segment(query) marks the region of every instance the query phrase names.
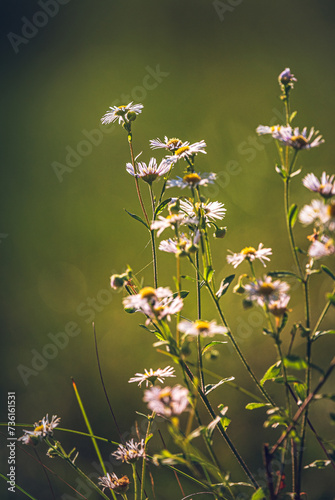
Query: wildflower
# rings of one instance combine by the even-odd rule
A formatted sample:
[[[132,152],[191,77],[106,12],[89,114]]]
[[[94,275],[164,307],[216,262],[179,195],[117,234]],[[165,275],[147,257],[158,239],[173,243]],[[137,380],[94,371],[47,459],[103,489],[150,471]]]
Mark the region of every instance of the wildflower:
[[[158,369],[154,371],[151,367],[149,371],[146,369],[144,370],[145,374],[137,373],[128,381],[129,383],[138,382],[138,386],[141,386],[142,383],[145,382],[147,387],[154,384],[157,380],[163,384],[165,378],[170,377],[175,377],[174,371],[173,367],[168,366],[163,369]]]
[[[164,138],[164,142],[162,141],[158,138],[154,140],[150,140],[150,145],[152,149],[164,148],[170,151],[174,151],[178,149],[184,144],[181,140],[177,138],[173,138],[169,139],[166,135]]]
[[[277,319],[283,316],[288,310],[287,306],[290,299],[290,295],[281,295],[279,299],[270,303],[268,307],[270,313],[274,315]]]
[[[335,195],[335,175],[330,176],[323,172],[320,180],[312,173],[306,175],[302,182],[305,187],[311,191],[318,193],[325,198],[329,198]]]
[[[281,72],[278,78],[279,84],[280,84],[285,87],[290,86],[292,89],[293,87],[293,82],[296,82],[297,80],[292,73],[291,74],[290,68],[286,68],[285,70]]]
[[[165,218],[161,216],[158,216],[158,220],[153,221],[151,225],[151,229],[158,229],[157,233],[158,237],[165,229],[170,227],[175,228],[182,224],[193,224],[197,223],[197,219],[191,218],[179,213],[180,214],[175,214],[169,215]]]
[[[145,391],[143,400],[148,404],[148,408],[159,415],[164,416],[168,418],[175,415],[178,415],[185,411],[189,404],[188,395],[188,390],[180,385],[176,385],[172,388],[168,386],[163,388],[154,385],[151,389]]]
[[[183,321],[178,324],[178,329],[182,332],[188,335],[196,336],[201,335],[204,337],[211,337],[217,334],[225,334],[228,332],[227,328],[216,324],[216,321],[210,321],[210,322],[202,320],[196,320],[195,322]]]
[[[101,120],[102,124],[109,124],[114,122],[118,119],[119,124],[128,123],[132,113],[136,115],[140,114],[142,112],[143,106],[142,104],[134,104],[131,101],[128,105],[115,106],[111,106],[110,109],[112,111],[107,111]]]
[[[20,442],[21,440],[23,444],[28,444],[35,443],[43,437],[52,436],[53,434],[53,429],[58,426],[60,421],[60,417],[57,418],[57,414],[52,416],[51,422],[49,422],[48,413],[43,419],[39,421],[34,424],[35,427],[33,431],[24,430],[24,435],[19,438]]]
[[[193,203],[187,200],[180,200],[180,206],[181,210],[187,214],[191,218],[197,217],[199,212],[201,213],[205,220],[208,225],[216,219],[223,219],[226,211],[223,204],[217,201],[211,202],[202,203],[198,202],[194,206]],[[195,223],[194,219],[192,223]]]
[[[119,445],[118,449],[112,454],[117,460],[121,460],[122,462],[133,463],[137,461],[140,458],[144,456],[144,438],[140,442],[136,442],[132,439],[124,444],[126,445]]]
[[[174,154],[177,160],[183,158],[187,158],[191,157],[196,154],[201,153],[206,154],[206,151],[203,149],[207,146],[204,140],[199,141],[201,142],[197,142],[191,145],[188,141],[183,143],[182,144],[178,149],[174,150]]]
[[[136,165],[136,173],[134,170],[134,166],[130,163],[126,163],[126,169],[128,173],[135,177],[138,177],[149,184],[152,184],[157,178],[166,174],[171,168],[171,164],[164,159],[158,166],[155,158],[151,158],[149,162],[148,166],[143,162],[138,162]]]
[[[299,214],[299,220],[302,224],[307,225],[314,223],[318,226],[323,225],[327,227],[331,231],[335,231],[335,203],[325,204],[321,200],[312,200],[310,205],[305,205],[301,210]]]
[[[314,130],[314,127],[311,128],[309,133],[307,135],[307,127],[305,127],[300,131],[298,127],[293,128],[290,126],[283,126],[276,129],[272,134],[274,138],[284,143],[285,145],[290,146],[297,150],[308,149],[318,146],[324,142],[322,135],[316,135],[320,132]],[[314,134],[316,137],[313,139]]]
[[[262,135],[271,134],[271,135],[279,130],[281,126],[278,125],[274,126],[267,126],[261,125],[257,127],[256,132],[259,134],[257,135]]]
[[[308,255],[314,259],[318,259],[335,254],[335,243],[334,239],[323,235],[320,240],[315,240],[311,245],[308,250]]]
[[[188,255],[188,254],[196,252],[198,248],[197,244],[198,244],[200,233],[198,230],[193,240],[193,242],[182,233],[177,240],[177,238],[172,239],[170,238],[167,240],[162,240],[159,245],[159,250],[164,251],[169,253],[173,253],[180,257]]]
[[[126,308],[134,309],[143,313],[149,317],[147,318],[161,320],[166,318],[170,321],[170,316],[180,311],[183,306],[182,298],[177,295],[174,297],[170,289],[161,287],[155,289],[151,287],[146,287],[141,290],[139,294],[124,298],[123,303]]]
[[[270,260],[267,256],[272,254],[272,248],[263,248],[263,244],[260,243],[257,250],[253,247],[246,247],[238,253],[234,253],[229,250],[232,254],[232,255],[227,256],[227,262],[235,268],[241,263],[245,260],[252,262],[256,259],[259,259],[262,263],[265,268],[266,266],[264,260]]]
[[[198,186],[206,186],[213,183],[216,177],[216,173],[208,173],[210,174],[205,173],[201,175],[196,173],[188,173],[182,178],[177,176],[177,179],[167,180],[167,188],[174,187],[178,187],[184,189],[185,187],[194,188]]]
[[[289,290],[289,286],[286,282],[282,282],[279,280],[272,282],[272,278],[269,276],[265,276],[263,280],[257,280],[248,284],[244,285],[247,295],[246,299],[249,301],[256,301],[260,306],[267,305],[271,303],[279,300],[287,296],[286,292]]]
[[[102,491],[104,492],[105,489],[108,488],[119,494],[124,494],[128,490],[130,481],[128,477],[124,476],[120,478],[119,479],[115,473],[110,474],[108,472],[107,475],[102,477],[99,477],[100,480],[99,485],[103,486]]]

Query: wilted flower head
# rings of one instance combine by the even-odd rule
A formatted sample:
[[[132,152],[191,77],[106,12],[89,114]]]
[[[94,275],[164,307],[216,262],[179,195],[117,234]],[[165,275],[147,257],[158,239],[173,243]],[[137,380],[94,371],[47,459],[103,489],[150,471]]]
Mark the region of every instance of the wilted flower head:
[[[188,395],[188,390],[180,385],[176,385],[172,388],[168,386],[163,388],[154,385],[151,389],[145,391],[143,400],[148,404],[148,408],[159,415],[169,418],[172,416],[178,415],[185,411],[189,404]]]
[[[178,324],[178,329],[187,335],[196,336],[200,335],[204,337],[211,337],[217,334],[225,334],[228,332],[227,328],[216,324],[216,321],[210,321],[210,322],[202,320],[198,320],[191,322],[185,320]]]
[[[111,106],[109,111],[107,111],[100,121],[104,124],[109,124],[114,122],[118,119],[119,124],[127,123],[133,120],[135,116],[141,113],[143,108],[143,104],[134,104],[131,101],[128,105],[115,106]]]
[[[197,186],[206,186],[213,183],[216,177],[216,173],[212,173],[206,174],[208,173],[198,174],[194,172],[186,174],[183,178],[179,177],[176,179],[168,180],[166,188],[174,187],[178,187],[184,189],[185,187],[194,188]]]
[[[176,138],[172,138],[170,139],[166,136],[165,135],[164,142],[162,141],[158,138],[154,140],[150,140],[150,145],[152,149],[164,148],[165,149],[170,151],[174,151],[180,148],[183,144],[183,143],[180,139]]]
[[[232,254],[232,255],[227,256],[227,262],[235,268],[241,263],[245,260],[252,262],[256,259],[259,259],[266,268],[265,260],[270,260],[267,256],[272,254],[272,248],[263,248],[263,244],[260,243],[257,250],[253,247],[246,247],[238,253],[234,253],[229,250]]]
[[[129,440],[131,441],[126,442],[124,447],[121,443],[117,450],[112,454],[117,460],[121,460],[122,462],[133,463],[137,461],[140,458],[144,456],[144,438],[139,442],[134,442],[134,439]]]
[[[107,488],[112,490],[116,493],[120,494],[124,494],[128,490],[130,482],[128,477],[124,476],[120,478],[119,479],[115,473],[110,474],[108,472],[107,475],[102,477],[99,477],[100,481],[98,485],[103,486],[102,491],[103,491]]]
[[[51,420],[49,423],[48,414],[39,421],[34,424],[35,427],[33,431],[24,430],[24,435],[18,439],[25,444],[36,443],[38,439],[42,439],[43,437],[52,436],[53,434],[53,429],[58,426],[60,421],[60,417],[57,418],[57,415],[53,415]]]
[[[260,279],[245,285],[244,286],[247,295],[246,298],[249,301],[256,301],[260,306],[267,305],[271,303],[279,300],[287,296],[286,292],[289,290],[289,285],[285,282],[281,282],[280,280],[272,281],[271,276],[265,276],[263,280]]]
[[[146,369],[144,370],[145,374],[137,373],[128,381],[129,383],[138,382],[139,387],[144,381],[146,384],[146,388],[150,385],[154,385],[157,380],[163,384],[165,378],[170,377],[175,377],[174,371],[174,367],[167,366],[166,368],[162,369],[153,370],[151,367],[149,371]]]
[[[126,169],[128,173],[135,177],[141,178],[141,179],[151,185],[157,178],[166,174],[171,168],[172,164],[164,160],[157,166],[156,158],[151,158],[149,162],[148,166],[143,162],[138,162],[136,165],[136,173],[134,170],[134,166],[130,163],[126,163]]]
[[[335,175],[330,176],[323,172],[320,180],[312,173],[306,175],[302,181],[303,185],[308,189],[313,192],[317,192],[325,198],[329,198],[335,195]]]
[[[171,315],[175,314],[181,310],[183,306],[183,299],[178,295],[174,296],[169,288],[160,287],[156,289],[149,287],[145,287],[136,295],[132,295],[123,299],[123,304],[126,309],[134,309],[143,313],[149,317],[147,318],[161,320],[165,318],[169,320]]]

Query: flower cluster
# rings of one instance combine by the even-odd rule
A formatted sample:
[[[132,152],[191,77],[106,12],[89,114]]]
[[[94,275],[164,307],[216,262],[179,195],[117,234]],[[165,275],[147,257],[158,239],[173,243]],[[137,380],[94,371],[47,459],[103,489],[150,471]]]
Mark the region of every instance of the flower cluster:
[[[46,415],[43,419],[39,421],[34,424],[34,430],[32,431],[24,430],[24,435],[19,438],[19,441],[22,441],[23,444],[36,444],[43,438],[53,435],[53,429],[59,425],[60,419],[57,415],[53,415],[49,423],[48,413]]]
[[[140,290],[139,294],[129,296],[123,299],[124,309],[137,311],[141,312],[147,316],[149,321],[152,320],[161,320],[165,319],[170,320],[171,315],[175,314],[181,310],[183,306],[183,299],[178,295],[174,296],[169,288],[160,287],[156,289],[149,287],[145,287]]]

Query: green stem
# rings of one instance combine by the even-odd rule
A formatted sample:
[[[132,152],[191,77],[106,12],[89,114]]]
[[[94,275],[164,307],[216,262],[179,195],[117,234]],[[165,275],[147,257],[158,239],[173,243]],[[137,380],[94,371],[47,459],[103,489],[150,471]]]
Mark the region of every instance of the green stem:
[[[154,286],[157,290],[158,286],[157,265],[156,247],[155,240],[155,232],[154,230],[150,230],[151,240],[152,249],[153,263],[154,282]],[[154,221],[155,215],[155,200],[151,184],[149,184],[149,188],[152,207],[153,219]]]
[[[140,189],[137,176],[137,171],[134,157],[132,139],[132,135],[130,132],[128,135],[128,143],[129,143],[131,159],[134,171],[135,176],[134,176],[136,187],[138,198],[148,227],[150,228],[150,222],[145,208],[140,190]]]
[[[134,463],[132,463],[133,478],[134,488],[134,500],[138,500],[138,484],[137,479],[136,464]]]
[[[145,439],[144,446],[143,459],[142,466],[141,485],[140,500],[144,500],[145,496],[145,480],[146,460],[146,452],[147,444],[151,428],[152,423],[155,417],[154,411],[148,421],[148,424]]]

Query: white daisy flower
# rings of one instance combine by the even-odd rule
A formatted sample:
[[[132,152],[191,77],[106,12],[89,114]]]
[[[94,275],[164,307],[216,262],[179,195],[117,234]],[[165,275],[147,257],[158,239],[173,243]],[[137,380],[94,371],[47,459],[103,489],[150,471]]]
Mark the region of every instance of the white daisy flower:
[[[193,218],[198,216],[198,212],[200,209],[205,220],[208,225],[216,219],[223,219],[225,215],[226,210],[223,204],[219,202],[196,203],[194,207],[193,203],[187,200],[180,200],[180,209],[184,212],[190,217]]]
[[[197,186],[206,186],[213,183],[216,177],[216,173],[203,173],[202,175],[195,173],[187,173],[183,178],[179,177],[176,179],[168,180],[166,186],[167,188],[174,187],[178,187],[182,189],[186,187],[194,188]]]
[[[120,444],[117,450],[112,454],[116,459],[130,464],[136,462],[140,458],[144,456],[144,438],[140,442],[136,442],[132,439],[124,444],[126,445]]]
[[[217,325],[216,321],[210,321],[210,322],[202,320],[198,320],[191,322],[184,320],[178,324],[178,330],[187,335],[196,336],[200,335],[204,337],[211,337],[217,334],[225,334],[228,332],[227,328],[220,325]]]
[[[179,148],[174,151],[174,154],[177,159],[185,158],[187,157],[188,158],[196,154],[201,153],[206,154],[206,151],[203,149],[207,146],[204,140],[199,141],[201,142],[197,142],[191,145],[188,141],[183,143]]]
[[[281,126],[279,125],[271,126],[267,126],[261,125],[257,127],[256,132],[259,134],[257,135],[262,135],[271,134],[271,135],[278,130]]]
[[[297,150],[308,149],[318,146],[324,142],[322,135],[316,135],[320,132],[314,130],[314,127],[311,128],[309,133],[307,133],[307,127],[305,127],[300,131],[298,127],[293,128],[290,126],[283,126],[275,130],[272,134],[274,138],[284,143],[285,145],[290,146]]]
[[[312,173],[306,175],[302,182],[305,187],[311,191],[320,193],[324,198],[329,198],[335,195],[335,175],[330,176],[323,172],[320,180]]]
[[[141,113],[143,108],[143,104],[134,104],[131,101],[128,105],[115,106],[111,106],[109,111],[107,111],[100,121],[104,124],[109,124],[115,122],[117,119],[120,124],[130,121],[127,117],[127,113],[134,113],[137,115]]]
[[[158,216],[158,220],[153,221],[151,225],[151,229],[158,229],[157,233],[158,237],[166,228],[175,228],[182,224],[196,224],[198,219],[191,218],[179,213],[180,214],[173,214],[169,215],[165,218],[162,216]]]
[[[323,225],[327,227],[331,231],[335,231],[335,203],[331,203],[327,204],[323,203],[323,201],[314,199],[316,200],[312,200],[310,205],[305,205],[301,210],[299,214],[299,220],[302,224],[307,225],[314,223],[318,226]]]
[[[128,173],[135,177],[138,177],[149,184],[152,184],[157,178],[166,174],[170,170],[171,166],[165,159],[157,166],[156,158],[151,158],[149,162],[148,167],[145,162],[140,162],[136,163],[136,173],[134,170],[134,166],[130,163],[126,163],[126,169]]]
[[[171,315],[175,314],[181,310],[183,306],[183,299],[177,295],[174,297],[170,289],[161,287],[155,289],[151,287],[146,287],[141,290],[139,294],[129,296],[123,299],[124,308],[134,309],[145,314],[148,318],[160,320],[165,319],[170,320]]]
[[[176,385],[172,388],[168,386],[163,388],[154,385],[151,389],[145,391],[143,401],[147,403],[150,410],[162,416],[169,418],[172,416],[180,414],[186,410],[189,404],[188,395],[188,390],[180,385]]]
[[[246,247],[238,253],[234,253],[228,250],[232,255],[227,256],[227,262],[235,268],[245,260],[247,260],[251,262],[255,260],[255,259],[259,259],[262,263],[265,268],[266,266],[264,260],[270,260],[267,256],[272,254],[272,248],[263,248],[263,244],[260,243],[257,250],[253,247]]]
[[[256,301],[260,306],[267,305],[280,299],[286,297],[286,293],[290,288],[288,284],[279,280],[273,282],[271,276],[265,276],[263,280],[257,280],[248,284],[244,285],[245,290],[247,294],[246,299],[249,301]]]
[[[335,242],[333,238],[328,237],[324,235],[324,236],[321,237],[321,240],[315,240],[311,245],[308,250],[308,255],[314,259],[318,259],[335,254]]]
[[[103,493],[106,488],[113,490],[115,493],[124,494],[128,490],[130,482],[128,477],[124,476],[120,478],[119,479],[115,473],[110,474],[108,472],[107,475],[102,477],[99,477],[100,482],[98,484],[103,487],[102,489]]]
[[[145,374],[137,373],[128,381],[129,383],[138,382],[138,386],[141,386],[142,383],[145,382],[147,387],[154,384],[157,380],[161,383],[163,383],[165,378],[170,377],[175,377],[174,371],[175,371],[173,367],[167,366],[167,368],[154,370],[151,367],[150,370],[144,369]]]
[[[194,253],[198,249],[197,245],[199,241],[200,236],[200,232],[198,230],[193,240],[193,242],[183,234],[180,235],[178,239],[176,238],[166,240],[162,240],[159,245],[159,250],[164,251],[168,253],[173,253],[181,257],[189,254],[190,253]]]
[[[176,138],[172,138],[170,139],[169,140],[167,136],[164,137],[164,142],[159,139],[159,138],[152,140],[149,141],[152,149],[164,148],[170,151],[174,151],[178,149],[184,144],[189,144],[187,143],[183,143],[180,139]]]
[[[273,314],[274,316],[279,318],[283,316],[288,310],[287,306],[290,299],[290,295],[281,295],[279,299],[270,303],[268,306],[269,312]]]
[[[24,435],[18,439],[24,443],[22,444],[29,444],[35,438],[43,439],[42,437],[53,436],[53,429],[58,426],[61,419],[57,415],[53,415],[51,420],[49,423],[48,413],[43,419],[39,421],[34,424],[35,427],[33,431],[24,430]]]

